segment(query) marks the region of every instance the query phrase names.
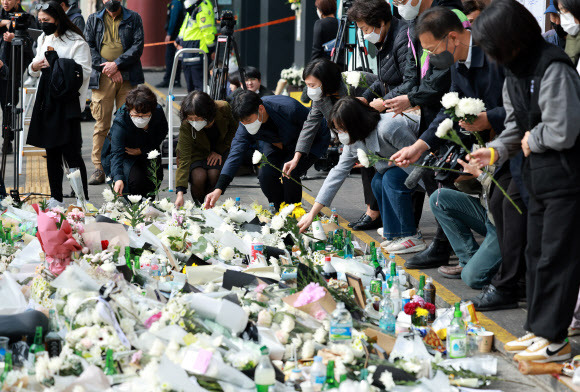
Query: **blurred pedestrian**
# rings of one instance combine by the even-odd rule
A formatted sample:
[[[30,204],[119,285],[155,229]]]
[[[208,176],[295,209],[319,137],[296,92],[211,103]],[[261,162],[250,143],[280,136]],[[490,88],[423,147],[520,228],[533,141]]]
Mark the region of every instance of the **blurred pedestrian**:
[[[311,60],[322,58],[330,59],[331,51],[334,46],[333,40],[335,40],[337,35],[339,22],[335,16],[337,8],[337,4],[335,0],[316,0],[315,5],[319,19],[314,23],[313,40],[313,45],[312,49]]]
[[[85,28],[85,20],[79,7],[77,1],[64,0],[59,2],[61,6],[71,21],[83,32]]]
[[[144,44],[144,34],[142,20],[139,14],[122,6],[120,0],[103,0],[104,9],[89,16],[85,31],[85,37],[91,49],[92,63],[92,72],[90,86],[93,90],[91,106],[92,114],[96,121],[93,136],[92,162],[96,168],[91,176],[89,184],[96,185],[104,183],[105,177],[101,161],[101,153],[104,141],[109,132],[114,108],[120,108],[125,102],[127,95],[132,88],[144,82],[144,76],[140,58],[143,52]]]
[[[467,18],[470,23],[473,23],[475,19],[479,16],[481,12],[485,9],[486,5],[482,0],[465,0],[462,2],[463,6],[463,11]]]
[[[168,7],[165,29],[166,33],[165,42],[175,41],[185,18],[185,10],[183,0],[171,0]],[[166,67],[165,74],[162,81],[155,86],[158,88],[168,88],[174,63],[174,59],[176,52],[176,46],[173,44],[167,44],[166,47],[165,61]],[[181,62],[178,62],[175,78],[174,87],[181,88]]]

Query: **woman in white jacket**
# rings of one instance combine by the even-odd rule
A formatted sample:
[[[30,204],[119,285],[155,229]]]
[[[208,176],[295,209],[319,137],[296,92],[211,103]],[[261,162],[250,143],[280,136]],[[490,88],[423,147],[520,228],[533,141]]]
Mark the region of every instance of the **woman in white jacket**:
[[[91,70],[91,59],[90,50],[79,28],[72,23],[58,3],[53,1],[36,5],[39,11],[38,18],[43,33],[38,39],[37,54],[28,68],[29,75],[36,77],[41,76],[41,79],[28,135],[28,143],[35,146],[45,148],[47,159],[47,168],[52,198],[49,204],[56,205],[63,202],[62,182],[63,174],[63,159],[70,168],[80,168],[85,197],[88,198],[87,178],[86,169],[81,153],[82,143],[80,116],[85,107]],[[72,60],[82,68],[82,75],[78,72],[69,74],[71,79],[77,76],[77,80],[71,82],[81,86],[78,91],[78,111],[70,97],[76,95],[76,86],[71,96],[63,97],[56,96],[49,82],[53,76],[50,67],[55,58]]]

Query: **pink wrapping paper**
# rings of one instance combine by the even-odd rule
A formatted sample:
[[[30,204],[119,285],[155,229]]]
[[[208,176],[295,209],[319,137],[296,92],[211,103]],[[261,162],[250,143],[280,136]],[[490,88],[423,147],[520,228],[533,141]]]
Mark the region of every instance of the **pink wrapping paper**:
[[[58,229],[55,220],[50,217],[44,212],[39,209],[38,205],[32,205],[38,214],[37,223],[37,237],[46,256],[46,260],[49,265],[49,270],[56,276],[60,275],[70,263],[70,256],[73,251],[80,251],[82,248],[72,236],[72,229],[68,220],[63,220],[60,229]]]

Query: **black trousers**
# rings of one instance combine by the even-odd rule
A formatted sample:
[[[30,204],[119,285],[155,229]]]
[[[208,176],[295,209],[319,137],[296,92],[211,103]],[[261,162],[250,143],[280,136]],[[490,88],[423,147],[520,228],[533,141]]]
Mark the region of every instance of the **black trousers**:
[[[68,144],[51,148],[46,148],[47,170],[51,193],[51,197],[61,202],[63,201],[63,176],[64,172],[63,165],[63,159],[70,169],[79,168],[81,175],[85,197],[88,201],[88,190],[87,173],[81,150],[82,146],[82,140],[80,120],[71,120],[71,139]]]
[[[162,81],[169,83],[170,81],[171,73],[174,63],[174,57],[176,53],[176,47],[172,44],[168,44],[166,47],[166,52],[165,57],[166,67],[165,74]],[[178,60],[178,64],[176,70],[175,82],[180,82],[181,78],[181,74],[182,62]]]
[[[492,285],[508,295],[518,296],[518,284],[525,277],[526,269],[525,251],[527,240],[527,234],[524,228],[527,227],[527,210],[516,183],[512,178],[508,164],[496,173],[496,179],[521,210],[521,215],[497,187],[493,187],[489,201],[489,207],[494,219],[502,257],[502,261],[498,271],[491,281]]]
[[[200,62],[193,65],[183,65],[183,71],[187,85],[187,89],[188,93],[196,90],[203,91],[203,64]]]
[[[373,178],[376,173],[375,167],[364,168],[364,166],[361,170],[361,176],[363,187],[363,192],[364,196],[365,204],[370,206],[371,211],[379,211],[379,206],[377,201],[372,191],[371,183]]]
[[[580,270],[580,225],[580,194],[576,193],[566,196],[540,199],[530,194],[527,231],[528,241],[526,250],[527,272],[527,291],[528,311],[525,329],[552,342],[559,342],[567,337],[567,329],[572,320],[579,290]]]
[[[155,185],[151,178],[151,174],[149,171],[149,161],[144,158],[142,159],[138,159],[133,165],[130,171],[128,180],[126,185],[128,188],[124,193],[128,193],[132,195],[140,195],[144,198],[148,198],[155,189]],[[160,181],[163,177],[163,170],[161,166],[156,174]]]
[[[421,177],[424,184],[426,193],[430,196],[439,190],[440,185],[435,179],[435,172],[431,170],[427,170]],[[434,240],[447,242],[448,240],[446,235],[443,229],[437,220],[436,221],[437,227],[435,237],[434,235]],[[417,227],[419,227],[419,224],[422,213],[422,204],[420,210],[421,214],[417,214],[417,209],[419,201],[419,194],[413,198],[413,204],[415,208],[415,218],[417,222]]]
[[[278,209],[283,201],[288,204],[301,202],[302,198],[302,187],[295,182],[289,179],[284,179],[281,182],[281,173],[268,165],[265,165],[260,168],[258,177],[262,191],[270,203],[274,203],[275,207]],[[291,177],[300,183],[300,179],[314,163],[318,158],[313,155],[309,154],[301,158],[297,166],[291,173]],[[284,164],[293,158],[294,152],[278,151],[267,156],[269,162],[281,170]]]

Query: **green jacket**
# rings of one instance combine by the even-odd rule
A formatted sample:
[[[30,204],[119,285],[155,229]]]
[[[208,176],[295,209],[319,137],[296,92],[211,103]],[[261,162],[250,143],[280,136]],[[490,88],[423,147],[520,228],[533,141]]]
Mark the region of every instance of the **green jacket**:
[[[575,36],[569,34],[566,38],[565,49],[566,54],[569,56],[574,64],[577,66],[580,55],[580,33]]]
[[[196,132],[186,119],[183,121],[180,128],[179,137],[177,147],[177,158],[176,189],[186,192],[190,175],[190,167],[193,162],[207,159],[211,152],[215,152],[223,156],[230,149],[232,140],[238,127],[238,122],[234,118],[229,104],[224,101],[215,101],[216,105],[216,110],[215,125],[210,128],[205,128],[198,132]],[[212,150],[207,132],[217,129],[219,133],[216,144]]]

